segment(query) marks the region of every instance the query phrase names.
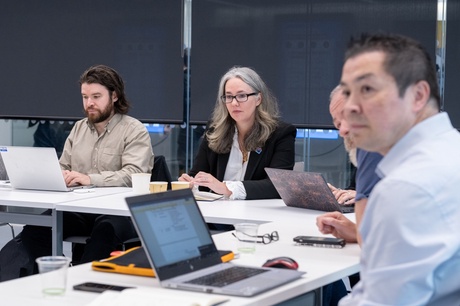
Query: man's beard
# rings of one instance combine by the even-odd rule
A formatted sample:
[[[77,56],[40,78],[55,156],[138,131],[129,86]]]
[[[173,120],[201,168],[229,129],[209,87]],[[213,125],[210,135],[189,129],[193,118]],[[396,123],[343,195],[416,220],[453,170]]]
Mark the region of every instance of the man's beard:
[[[114,104],[110,103],[102,110],[103,111],[97,110],[97,113],[89,113],[88,110],[89,109],[85,110],[85,113],[90,123],[95,124],[102,122],[106,120],[111,116],[113,109],[113,105]]]
[[[357,166],[357,158],[356,154],[357,148],[353,148],[348,151],[350,161],[356,168]]]
[[[348,136],[344,138],[344,142],[345,150],[348,152],[351,163],[355,166],[357,166],[356,152],[356,148],[352,138],[351,136]]]
[[[350,137],[352,136],[347,136],[343,138],[344,145],[345,147],[345,149],[348,153],[351,149],[355,148],[355,146],[352,138]]]

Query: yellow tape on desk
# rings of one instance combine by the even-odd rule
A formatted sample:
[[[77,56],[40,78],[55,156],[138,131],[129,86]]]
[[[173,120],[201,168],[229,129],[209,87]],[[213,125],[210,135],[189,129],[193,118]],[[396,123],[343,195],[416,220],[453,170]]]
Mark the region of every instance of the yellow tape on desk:
[[[138,246],[130,249],[123,253],[103,260],[92,262],[92,269],[96,271],[125,274],[142,276],[155,277],[154,272],[149,262],[146,254],[142,247]],[[234,258],[234,253],[231,251],[219,251],[223,262],[228,262]]]

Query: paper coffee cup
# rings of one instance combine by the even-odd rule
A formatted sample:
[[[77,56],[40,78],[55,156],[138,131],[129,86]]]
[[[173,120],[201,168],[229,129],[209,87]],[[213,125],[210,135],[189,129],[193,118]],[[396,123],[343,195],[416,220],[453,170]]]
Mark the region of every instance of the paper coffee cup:
[[[132,176],[132,188],[134,193],[139,194],[145,194],[150,192],[150,188],[149,190],[150,184],[151,174],[149,173],[134,173],[130,176]]]
[[[171,182],[171,186],[172,190],[174,190],[185,189],[190,188],[190,183],[185,181],[173,181],[175,182]]]
[[[167,191],[168,182],[164,181],[153,181],[155,182],[150,182],[150,193],[164,192]]]

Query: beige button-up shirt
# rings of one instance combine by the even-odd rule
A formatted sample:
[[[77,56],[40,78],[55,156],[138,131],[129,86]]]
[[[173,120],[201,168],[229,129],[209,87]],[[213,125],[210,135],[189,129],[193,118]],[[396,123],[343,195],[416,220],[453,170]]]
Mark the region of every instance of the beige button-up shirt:
[[[60,160],[61,169],[75,171],[89,175],[92,184],[99,186],[116,186],[131,187],[131,173],[150,173],[153,167],[154,157],[151,144],[151,140],[148,132],[144,125],[138,120],[126,115],[115,114],[108,124],[107,124],[103,133],[99,136],[94,126],[90,124],[86,118],[76,122],[67,139]]]

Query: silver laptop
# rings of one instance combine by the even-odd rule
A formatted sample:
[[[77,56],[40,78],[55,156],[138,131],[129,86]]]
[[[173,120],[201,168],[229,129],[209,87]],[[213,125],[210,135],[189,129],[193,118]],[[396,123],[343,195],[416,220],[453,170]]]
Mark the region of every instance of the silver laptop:
[[[11,186],[16,189],[42,190],[47,191],[59,191],[64,192],[85,187],[83,186],[67,187],[59,164],[55,148],[39,147],[5,146],[0,146],[0,152]]]
[[[354,212],[354,205],[340,205],[330,189],[321,173],[297,171],[272,168],[265,168],[265,170],[282,199],[287,206],[330,212],[331,211],[338,211],[344,213],[350,213]]]
[[[238,296],[252,296],[300,278],[305,272],[284,269],[240,266],[230,263],[222,263],[221,258],[195,200],[192,191],[188,189],[178,190],[125,198],[127,203],[134,223],[150,262],[162,287]]]

